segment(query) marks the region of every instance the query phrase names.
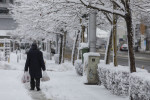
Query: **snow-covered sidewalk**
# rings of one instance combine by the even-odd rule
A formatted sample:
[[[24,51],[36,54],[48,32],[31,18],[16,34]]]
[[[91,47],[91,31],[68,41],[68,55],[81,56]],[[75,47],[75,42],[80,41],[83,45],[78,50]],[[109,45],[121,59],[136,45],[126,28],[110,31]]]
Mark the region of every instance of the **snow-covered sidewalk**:
[[[2,99],[3,100],[111,100],[129,100],[129,98],[127,97],[122,97],[116,96],[112,94],[102,86],[96,85],[84,85],[82,79],[82,77],[77,75],[75,71],[74,66],[72,66],[70,62],[67,62],[63,64],[59,65],[55,64],[53,60],[49,61],[46,61],[47,72],[50,77],[50,81],[45,82],[41,82],[41,90],[40,92],[34,91],[29,91],[29,83],[25,84],[21,83],[21,77],[23,73],[23,70],[25,62],[25,55],[22,54],[22,60],[19,61],[19,63],[17,63],[16,58],[17,57],[16,54],[11,54],[11,59],[9,64],[7,63],[0,63],[0,80],[1,78],[0,87],[0,96]],[[6,65],[8,67],[7,70],[4,70],[5,68]]]
[[[0,99],[3,100],[32,100],[30,96],[29,96],[27,91],[24,87],[24,83],[23,85],[19,79],[20,74],[22,73],[21,71],[13,70],[0,70]]]

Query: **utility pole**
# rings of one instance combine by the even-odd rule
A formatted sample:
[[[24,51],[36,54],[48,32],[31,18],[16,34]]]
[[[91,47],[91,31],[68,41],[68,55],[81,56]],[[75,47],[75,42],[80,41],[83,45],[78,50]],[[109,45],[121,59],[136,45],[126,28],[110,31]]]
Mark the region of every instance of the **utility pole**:
[[[98,68],[98,64],[100,60],[100,56],[99,53],[96,53],[96,11],[94,10],[92,10],[89,15],[89,35],[88,33],[89,37],[89,48],[91,53],[88,54],[88,64],[86,64],[84,70],[85,68],[84,72],[85,74],[83,75],[87,75],[86,77],[87,79],[85,80],[87,80],[85,84],[98,84],[99,80],[98,79],[98,74],[97,70]],[[92,55],[95,54],[97,55]]]
[[[88,35],[89,39],[89,46],[90,52],[96,52],[96,10],[95,12],[94,10],[90,12],[89,17],[89,35],[88,33],[89,37]]]

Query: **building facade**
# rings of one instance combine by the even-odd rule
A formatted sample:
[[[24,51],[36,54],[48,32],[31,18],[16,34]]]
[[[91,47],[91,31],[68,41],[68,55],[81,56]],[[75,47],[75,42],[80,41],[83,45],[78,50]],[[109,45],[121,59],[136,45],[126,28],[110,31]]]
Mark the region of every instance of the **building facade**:
[[[12,46],[10,45],[12,44],[11,41],[11,34],[10,36],[11,32],[10,34],[11,30],[12,30],[16,29],[17,25],[17,24],[13,19],[10,14],[9,7],[10,9],[10,4],[13,4],[13,0],[0,0],[0,60],[5,60],[5,61],[9,60],[10,53],[11,49]]]
[[[0,0],[0,30],[12,30],[16,29],[17,25],[17,24],[13,19],[9,13],[9,9],[8,9],[10,6],[10,4],[13,4],[13,0]]]
[[[150,24],[141,22],[141,23],[136,25],[135,32],[135,37],[137,45],[140,47],[141,51],[150,51]]]

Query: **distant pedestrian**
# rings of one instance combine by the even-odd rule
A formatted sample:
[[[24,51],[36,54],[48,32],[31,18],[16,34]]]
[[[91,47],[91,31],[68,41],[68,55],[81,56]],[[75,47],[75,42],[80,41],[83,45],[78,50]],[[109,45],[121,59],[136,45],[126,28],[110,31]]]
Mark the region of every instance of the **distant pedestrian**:
[[[31,77],[30,83],[31,89],[29,90],[34,90],[36,86],[37,91],[40,91],[40,78],[42,78],[42,70],[44,71],[46,70],[45,65],[43,58],[43,55],[41,51],[37,48],[37,44],[35,43],[33,43],[31,47],[31,48],[27,54],[27,57],[25,66],[24,71],[28,71],[29,68],[29,73]]]

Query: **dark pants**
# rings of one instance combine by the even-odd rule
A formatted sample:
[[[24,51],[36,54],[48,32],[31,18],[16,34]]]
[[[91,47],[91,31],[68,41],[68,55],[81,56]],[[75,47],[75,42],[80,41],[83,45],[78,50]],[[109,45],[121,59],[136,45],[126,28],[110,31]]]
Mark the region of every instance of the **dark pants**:
[[[30,85],[33,90],[35,87],[35,85],[38,90],[40,87],[40,78],[31,78]]]

